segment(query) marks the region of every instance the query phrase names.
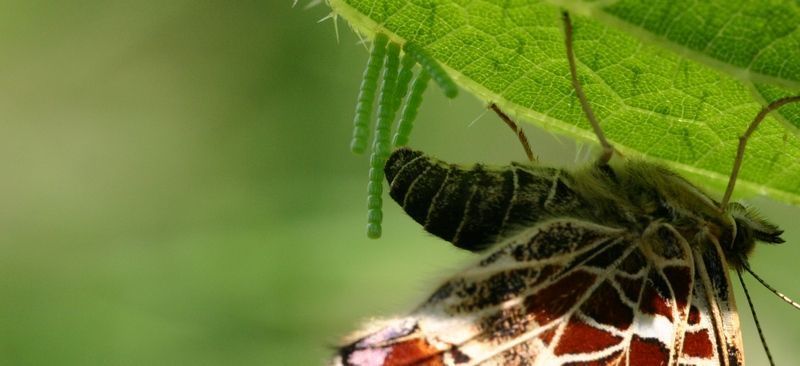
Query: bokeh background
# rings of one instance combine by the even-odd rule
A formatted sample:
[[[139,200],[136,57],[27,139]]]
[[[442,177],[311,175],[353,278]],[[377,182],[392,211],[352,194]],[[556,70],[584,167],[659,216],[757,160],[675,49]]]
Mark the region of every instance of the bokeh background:
[[[79,0],[64,2],[31,0],[0,2],[0,343],[0,365],[321,365],[340,337],[370,317],[406,312],[443,278],[475,258],[428,236],[387,199],[383,240],[368,240],[364,234],[367,157],[353,156],[348,149],[353,107],[367,51],[342,21],[338,43],[332,21],[316,23],[330,11],[323,5],[306,10],[287,1]],[[504,163],[524,157],[513,135],[466,92],[452,102],[430,88],[411,144],[450,161]],[[787,230],[785,245],[758,249],[752,265],[779,288],[797,297],[800,247],[799,210],[764,199],[750,200]],[[779,363],[792,364],[800,338],[800,314],[750,281],[763,326]],[[585,160],[585,150],[568,140],[531,127],[527,131],[543,162],[568,165]],[[743,307],[742,320],[751,364],[765,364],[749,314]]]

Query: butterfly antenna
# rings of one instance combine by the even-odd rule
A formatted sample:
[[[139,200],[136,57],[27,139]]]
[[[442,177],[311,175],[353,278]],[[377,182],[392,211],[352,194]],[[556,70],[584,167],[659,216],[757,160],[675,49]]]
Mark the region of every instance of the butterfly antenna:
[[[614,148],[607,140],[588,101],[580,83],[577,77],[577,71],[573,48],[573,29],[568,11],[563,11],[562,16],[564,25],[566,49],[572,83],[582,108],[596,135],[600,143],[603,148],[603,152],[600,158],[601,164],[606,164],[611,158],[614,152]]]
[[[529,141],[526,136],[523,130],[506,114],[501,110],[499,108],[496,104],[492,103],[489,107],[491,109],[496,113],[517,136],[524,150],[527,157],[530,162],[536,162],[537,160],[531,149]]]
[[[744,291],[746,298],[754,320],[761,342],[771,366],[775,366],[775,364],[764,335],[752,301],[751,297],[743,279],[742,275],[741,270],[737,270],[737,275]]]
[[[782,293],[778,291],[770,285],[764,280],[755,273],[749,266],[746,260],[743,260],[742,263],[744,268],[757,280],[765,287],[774,294],[779,297],[792,306],[800,311],[800,304]]]
[[[745,133],[739,137],[739,143],[732,170],[726,190],[720,205],[720,210],[725,210],[732,194],[741,166],[743,160],[745,148],[748,141],[751,136],[756,130],[767,114],[789,103],[800,102],[800,95],[779,99],[762,108],[751,123]],[[748,270],[751,274],[753,272]]]

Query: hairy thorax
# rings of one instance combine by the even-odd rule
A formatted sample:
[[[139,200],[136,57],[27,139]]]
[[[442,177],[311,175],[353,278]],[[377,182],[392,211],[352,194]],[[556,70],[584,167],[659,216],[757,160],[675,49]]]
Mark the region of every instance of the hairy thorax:
[[[692,246],[702,251],[713,242],[721,247],[730,265],[738,269],[754,248],[757,240],[773,243],[783,242],[780,238],[781,231],[775,226],[763,220],[758,214],[738,203],[732,203],[723,210],[717,201],[683,178],[662,166],[639,160],[627,160],[611,165],[593,165],[573,173],[573,189],[579,200],[586,202],[586,208],[573,211],[584,218],[633,230],[645,239],[653,235],[656,242],[664,243],[658,236],[659,228],[666,226],[674,230]]]

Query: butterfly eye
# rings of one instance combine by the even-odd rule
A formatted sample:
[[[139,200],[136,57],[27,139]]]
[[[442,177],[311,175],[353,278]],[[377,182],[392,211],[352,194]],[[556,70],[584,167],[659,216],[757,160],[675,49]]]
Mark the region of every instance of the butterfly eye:
[[[394,119],[396,110],[394,100],[398,75],[400,46],[394,43],[388,44],[385,66],[378,107],[378,118],[375,129],[375,134],[370,161],[370,168],[368,188],[368,218],[367,235],[371,238],[377,238],[381,237],[382,207],[382,187],[384,175],[383,167],[389,155],[390,147],[390,133],[391,125]]]
[[[414,81],[409,96],[400,116],[397,130],[393,138],[393,145],[396,147],[404,146],[406,145],[420,106],[422,102],[424,92],[430,79],[430,75],[423,69]]]
[[[408,41],[404,46],[404,51],[416,60],[420,64],[422,68],[430,74],[432,79],[435,81],[444,92],[447,97],[452,99],[458,95],[458,88],[454,82],[447,74],[439,63],[434,60],[431,56],[420,47]]]
[[[388,42],[388,37],[384,34],[377,34],[373,41],[370,55],[362,79],[357,101],[354,123],[353,136],[351,142],[351,151],[357,154],[363,154],[366,148],[369,135],[368,129],[380,72],[383,64],[386,53],[386,46]]]

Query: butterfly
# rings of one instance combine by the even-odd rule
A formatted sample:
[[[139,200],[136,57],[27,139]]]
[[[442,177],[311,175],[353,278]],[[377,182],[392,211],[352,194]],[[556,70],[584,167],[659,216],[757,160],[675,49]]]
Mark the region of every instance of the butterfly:
[[[393,151],[384,168],[391,196],[425,230],[461,248],[477,252],[488,251],[481,260],[450,278],[407,316],[372,322],[353,336],[338,351],[331,364],[352,366],[447,365],[742,365],[744,361],[741,332],[728,269],[741,270],[757,243],[782,244],[781,230],[744,205],[729,201],[744,148],[741,144],[729,186],[721,202],[669,169],[646,161],[631,159],[612,161],[613,147],[604,137],[578,82],[571,47],[571,25],[565,12],[567,50],[575,92],[605,151],[597,162],[574,171],[535,164],[512,164],[506,167],[462,166],[447,163],[406,147]],[[766,106],[752,124],[748,134],[766,113],[800,97],[792,97]]]
[[[409,316],[386,321],[375,331],[358,338],[340,350],[336,365],[568,365],[585,364],[608,365],[739,365],[744,363],[739,323],[727,269],[753,249],[755,242],[780,243],[780,230],[737,202],[724,212],[718,211],[718,203],[686,180],[665,168],[643,161],[629,160],[616,165],[592,165],[575,171],[522,164],[493,169],[478,164],[469,168],[448,164],[414,150],[402,149],[393,152],[385,168],[391,196],[426,230],[462,248],[476,252],[491,245],[494,249],[476,264],[449,279]]]

